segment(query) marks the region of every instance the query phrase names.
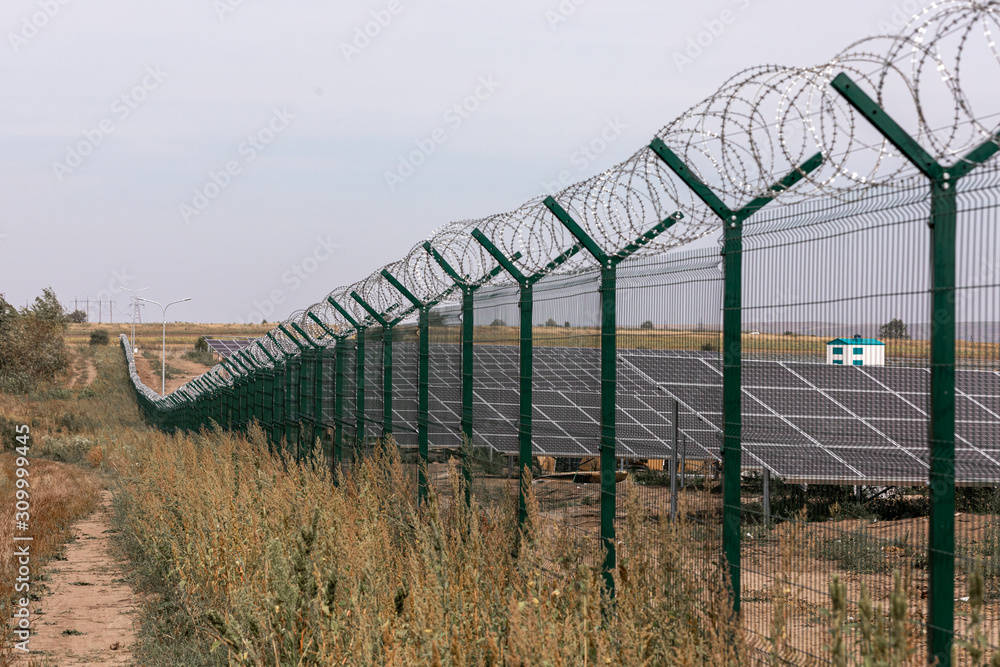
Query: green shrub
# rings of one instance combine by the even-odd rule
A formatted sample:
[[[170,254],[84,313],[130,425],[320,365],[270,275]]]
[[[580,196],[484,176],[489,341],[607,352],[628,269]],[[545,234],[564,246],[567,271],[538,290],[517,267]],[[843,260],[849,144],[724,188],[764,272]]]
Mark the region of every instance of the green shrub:
[[[955,496],[956,511],[978,514],[1000,514],[1000,489],[992,487],[957,487],[955,491]]]
[[[209,367],[214,366],[216,362],[211,351],[207,350],[202,351],[202,350],[195,349],[187,352],[182,356],[186,359]],[[168,363],[168,371],[170,367]]]
[[[862,574],[869,574],[886,572],[888,568],[880,541],[863,528],[858,532],[845,533],[839,536],[828,540],[824,543],[820,553],[827,558],[838,562],[843,569]]]
[[[46,289],[42,297],[36,298],[34,306],[18,311],[0,296],[0,391],[22,394],[30,392],[38,382],[52,381],[69,366],[69,357],[65,347],[64,336],[66,325],[65,316],[51,289]]]
[[[16,437],[18,434],[16,428],[21,423],[0,414],[0,451],[11,449],[17,444]]]
[[[644,321],[640,326],[640,329],[647,330],[652,330],[654,327],[653,323],[649,320],[646,320],[648,321]]]
[[[109,344],[109,332],[105,329],[98,329],[90,333],[89,345],[94,346],[105,346]]]

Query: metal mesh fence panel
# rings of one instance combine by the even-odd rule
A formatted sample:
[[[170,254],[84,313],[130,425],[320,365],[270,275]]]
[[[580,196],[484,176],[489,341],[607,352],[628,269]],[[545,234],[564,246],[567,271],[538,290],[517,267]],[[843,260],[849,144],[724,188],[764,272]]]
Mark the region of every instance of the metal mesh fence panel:
[[[516,287],[485,288],[475,294],[473,369],[474,386],[473,397],[473,436],[471,446],[474,475],[474,493],[484,502],[503,502],[504,498],[517,493],[519,397],[519,327],[518,292]]]
[[[397,325],[393,331],[393,396],[392,401],[393,417],[393,433],[398,446],[406,448],[415,448],[417,444],[418,400],[418,368],[419,356],[417,330],[415,326],[407,325]]]
[[[367,330],[365,335],[364,376],[364,411],[362,416],[364,427],[363,438],[373,440],[381,437],[383,432],[384,408],[384,360],[383,337],[382,331],[376,328]]]
[[[462,388],[461,309],[453,304],[432,309],[430,316],[429,413],[429,444],[432,449],[439,448],[460,451],[462,447],[461,416],[462,412]]]
[[[644,518],[643,544],[625,546],[641,550],[658,522],[671,520],[681,513],[691,527],[690,537],[717,559],[721,545],[722,508],[719,464],[721,447],[721,327],[722,273],[718,247],[678,252],[655,258],[634,258],[622,264],[618,272],[618,359],[617,438],[635,484],[630,487]],[[619,494],[627,488],[619,483]]]

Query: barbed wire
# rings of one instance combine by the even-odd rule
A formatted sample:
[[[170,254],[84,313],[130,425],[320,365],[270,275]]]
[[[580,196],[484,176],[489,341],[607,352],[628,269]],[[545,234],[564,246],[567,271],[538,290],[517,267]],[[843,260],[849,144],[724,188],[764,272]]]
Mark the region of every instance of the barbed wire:
[[[939,162],[950,163],[997,133],[1000,95],[995,84],[1000,54],[993,36],[1000,28],[1000,1],[947,0],[930,4],[910,19],[896,35],[882,35],[859,40],[825,63],[812,67],[757,66],[737,73],[710,96],[689,108],[655,134],[729,206],[739,208],[819,151],[824,163],[777,199],[783,206],[818,196],[852,200],[871,187],[890,187],[915,169],[829,85],[837,74],[847,73]],[[345,337],[355,331],[350,319],[367,328],[376,321],[351,294],[356,293],[378,313],[393,319],[413,308],[380,272],[384,268],[421,301],[459,299],[454,281],[424,247],[426,241],[469,284],[476,284],[494,268],[496,261],[470,233],[478,228],[509,258],[520,252],[516,265],[526,275],[545,274],[548,264],[576,242],[538,196],[514,210],[477,219],[452,222],[439,227],[397,261],[348,286],[335,288],[323,301],[291,315],[283,323],[287,329],[294,322],[317,341],[331,342],[325,328]],[[565,188],[553,197],[609,255],[617,252],[676,211],[683,214],[682,220],[640,248],[637,254],[659,254],[719,230],[721,221],[653,151],[644,146],[626,160],[593,177]],[[276,359],[299,349],[279,328],[259,341]],[[566,274],[593,266],[594,259],[581,251],[553,271]],[[248,353],[264,366],[272,363],[254,344]],[[217,366],[207,373],[220,383],[233,380]],[[512,278],[502,272],[493,282],[510,285]],[[351,317],[347,318],[329,302],[337,302]]]

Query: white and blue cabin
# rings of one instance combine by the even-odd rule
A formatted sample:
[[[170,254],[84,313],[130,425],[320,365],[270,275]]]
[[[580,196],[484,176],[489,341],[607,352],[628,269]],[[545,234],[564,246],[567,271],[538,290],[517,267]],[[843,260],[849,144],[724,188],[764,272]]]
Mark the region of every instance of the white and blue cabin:
[[[866,339],[857,335],[853,338],[838,338],[827,343],[827,364],[836,365],[871,366],[885,366],[885,344],[877,339]]]

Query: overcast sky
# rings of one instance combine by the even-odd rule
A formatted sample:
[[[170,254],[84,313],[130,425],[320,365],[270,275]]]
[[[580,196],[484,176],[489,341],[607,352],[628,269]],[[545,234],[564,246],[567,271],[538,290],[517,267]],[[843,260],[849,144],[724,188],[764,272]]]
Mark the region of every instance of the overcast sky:
[[[112,297],[118,322],[129,299],[121,288],[152,288],[145,294],[156,300],[194,299],[171,309],[168,319],[211,322],[277,320],[403,255],[413,244],[442,223],[512,209],[530,197],[603,171],[647,143],[657,130],[743,68],[758,64],[809,65],[824,61],[858,38],[895,28],[917,3],[885,0],[841,0],[835,4],[786,0],[708,0],[701,2],[578,0],[529,1],[267,0],[5,0],[0,8],[0,208],[0,293],[19,306],[50,284],[64,302]]]

